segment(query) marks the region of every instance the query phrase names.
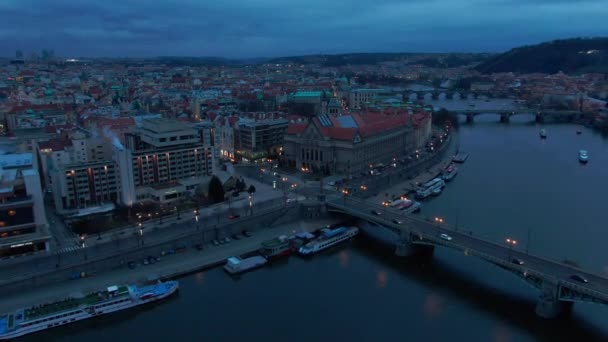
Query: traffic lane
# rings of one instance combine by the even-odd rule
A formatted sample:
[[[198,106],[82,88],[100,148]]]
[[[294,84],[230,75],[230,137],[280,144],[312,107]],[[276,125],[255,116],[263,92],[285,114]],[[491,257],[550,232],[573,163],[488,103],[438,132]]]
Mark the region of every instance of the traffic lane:
[[[608,287],[608,279],[580,270],[532,255],[527,254],[521,251],[478,238],[462,232],[458,232],[448,227],[437,225],[421,220],[409,217],[397,212],[393,209],[388,208],[379,216],[381,219],[384,213],[384,218],[388,221],[395,219],[402,221],[408,220],[415,225],[413,231],[435,237],[440,239],[440,234],[446,234],[453,238],[450,242],[454,243],[458,242],[462,247],[499,258],[504,255],[506,261],[511,262],[515,257],[525,262],[521,267],[540,273],[550,275],[563,281],[576,284],[581,287],[599,292],[605,291]],[[579,274],[587,279],[589,283],[575,283],[570,277],[575,274]],[[356,204],[355,209],[360,211],[371,210],[368,205]]]

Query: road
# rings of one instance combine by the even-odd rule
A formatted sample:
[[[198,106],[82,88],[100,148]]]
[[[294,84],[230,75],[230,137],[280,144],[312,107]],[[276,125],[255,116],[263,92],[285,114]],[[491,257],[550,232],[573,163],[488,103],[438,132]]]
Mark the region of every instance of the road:
[[[128,251],[133,251],[144,246],[170,241],[193,234],[197,232],[211,234],[215,234],[219,228],[232,224],[244,222],[249,218],[258,217],[265,214],[297,207],[297,202],[287,203],[282,198],[259,203],[255,206],[252,215],[250,212],[235,219],[230,219],[225,211],[220,213],[215,217],[199,218],[198,222],[194,219],[185,217],[171,222],[166,227],[157,229],[148,226],[141,235],[138,230],[133,230],[130,234],[123,231],[124,234],[116,235],[111,239],[99,240],[91,239],[90,243],[85,242],[85,247],[74,251],[67,252],[36,255],[28,258],[21,258],[20,262],[4,263],[0,267],[0,283],[5,283],[32,276],[42,272],[77,265],[89,260],[107,258]]]
[[[376,204],[354,198],[335,198],[328,202],[329,205],[360,218],[378,222],[395,229],[406,229],[409,233],[421,237],[423,241],[427,241],[437,245],[442,245],[464,251],[468,254],[474,254],[488,260],[531,275],[534,274],[546,279],[554,280],[562,286],[591,295],[608,303],[608,279],[596,274],[556,261],[537,256],[507,245],[493,242],[478,236],[474,236],[472,232],[459,230],[444,224],[438,224],[409,216],[398,210],[381,206]],[[587,279],[588,283],[577,282],[570,277],[573,275],[579,275]],[[522,261],[524,265],[516,265],[513,261],[514,257]],[[449,241],[440,237],[441,233],[452,237]],[[378,215],[372,213],[372,209],[376,211]]]

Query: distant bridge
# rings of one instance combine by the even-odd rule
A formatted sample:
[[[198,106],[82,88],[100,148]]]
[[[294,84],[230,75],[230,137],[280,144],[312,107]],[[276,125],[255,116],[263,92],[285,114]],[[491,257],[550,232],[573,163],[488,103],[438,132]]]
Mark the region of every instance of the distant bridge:
[[[445,224],[439,224],[407,216],[398,211],[358,199],[334,195],[326,200],[328,211],[343,213],[361,219],[379,224],[397,233],[400,237],[396,249],[396,254],[405,256],[424,246],[442,246],[458,250],[469,256],[475,256],[502,268],[521,278],[528,284],[541,291],[536,308],[537,315],[546,318],[553,318],[571,307],[574,302],[590,302],[608,305],[608,279],[604,277],[561,262],[547,259],[475,236],[471,233],[460,231]],[[571,278],[574,274],[583,277],[587,282],[577,281]],[[451,239],[442,238],[441,234],[447,234]],[[379,215],[372,214],[372,210],[376,211]]]
[[[498,114],[500,117],[500,122],[505,123],[509,122],[511,116],[520,115],[534,115],[535,121],[540,123],[544,122],[545,118],[550,117],[562,119],[568,119],[570,120],[582,118],[582,111],[562,110],[535,110],[526,108],[510,109],[505,110],[504,108],[502,109],[475,109],[453,110],[449,112],[457,114],[465,115],[467,123],[474,123],[474,117],[483,114]]]

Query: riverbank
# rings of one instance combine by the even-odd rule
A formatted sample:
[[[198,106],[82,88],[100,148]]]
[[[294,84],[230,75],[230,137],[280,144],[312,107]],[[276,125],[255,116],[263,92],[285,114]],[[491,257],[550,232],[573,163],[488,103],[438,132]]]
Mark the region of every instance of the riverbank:
[[[160,262],[148,265],[139,265],[134,269],[129,269],[126,265],[119,269],[96,274],[92,277],[66,281],[36,288],[13,296],[4,296],[0,301],[1,313],[9,312],[21,308],[61,299],[80,293],[84,294],[118,284],[141,283],[151,278],[166,279],[174,278],[208,268],[223,264],[228,257],[253,252],[260,248],[262,242],[283,234],[290,234],[296,232],[309,232],[325,225],[335,223],[335,219],[316,219],[285,224],[278,227],[257,231],[250,237],[217,246],[210,244],[203,245],[200,251],[195,248],[188,248],[184,252],[162,257]]]

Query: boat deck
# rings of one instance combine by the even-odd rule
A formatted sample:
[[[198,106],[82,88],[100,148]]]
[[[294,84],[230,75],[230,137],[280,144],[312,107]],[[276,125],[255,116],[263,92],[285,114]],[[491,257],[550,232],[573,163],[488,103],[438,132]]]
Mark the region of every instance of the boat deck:
[[[26,321],[53,314],[74,309],[82,305],[93,305],[108,299],[108,295],[107,291],[101,291],[99,292],[92,293],[80,298],[68,298],[64,300],[29,308],[23,310],[24,316],[24,321]],[[128,286],[119,286],[117,292],[117,297],[128,293]]]
[[[262,246],[266,248],[272,248],[280,246],[289,242],[286,240],[282,240],[279,238],[274,238],[274,239],[263,242],[262,241]]]

